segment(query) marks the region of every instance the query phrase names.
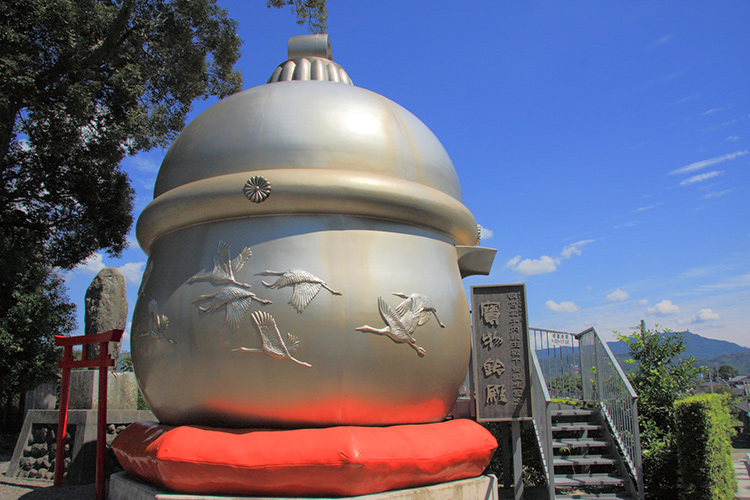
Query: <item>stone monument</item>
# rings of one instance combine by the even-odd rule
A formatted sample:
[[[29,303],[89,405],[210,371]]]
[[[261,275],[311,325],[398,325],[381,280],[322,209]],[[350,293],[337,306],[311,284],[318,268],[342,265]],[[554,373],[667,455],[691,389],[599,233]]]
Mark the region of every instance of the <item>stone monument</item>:
[[[121,270],[117,268],[106,267],[100,270],[87,289],[85,299],[84,334],[89,335],[105,332],[114,329],[126,329],[128,308],[126,294],[126,284],[125,277]],[[119,357],[120,349],[120,342],[113,342],[110,346],[110,355],[116,362]],[[88,359],[96,359],[98,355],[98,346],[92,346],[88,354]]]
[[[71,374],[71,382],[65,458],[66,483],[85,484],[94,481],[95,461],[95,447],[97,436],[98,383],[99,370],[73,370]],[[46,384],[37,391],[42,397],[32,398],[32,404],[27,414],[7,472],[8,476],[52,481],[55,458],[55,441],[58,419],[56,390],[60,383],[56,380],[51,384]],[[115,268],[104,268],[96,276],[87,290],[85,298],[85,334],[101,333],[113,329],[124,329],[127,316],[126,286],[124,276],[120,270]],[[153,418],[151,412],[137,410],[138,388],[133,372],[109,372],[107,397],[108,441],[114,439],[116,433],[127,425],[137,420]],[[89,350],[88,359],[95,359],[98,355],[98,345]],[[119,355],[119,342],[116,347],[111,347],[114,359]]]
[[[470,319],[462,277],[489,273],[495,250],[478,247],[478,225],[462,202],[458,177],[449,156],[437,138],[417,117],[389,99],[354,85],[345,70],[332,60],[328,34],[290,38],[288,60],[277,67],[266,84],[235,94],[208,109],[187,126],[167,152],[156,181],[153,201],[141,212],[136,231],[140,245],[149,257],[134,312],[131,341],[134,366],[143,395],[160,423],[140,423],[125,430],[112,445],[127,472],[150,483],[182,493],[299,496],[349,496],[470,479],[480,475],[497,444],[489,433],[472,421],[445,422],[466,375],[470,356]],[[112,498],[128,498],[126,478],[116,478],[110,491]]]
[[[85,297],[84,328],[85,335],[91,335],[115,329],[125,329],[128,309],[125,277],[119,268],[104,267],[95,277],[87,289]],[[110,372],[108,376],[107,407],[111,409],[137,410],[138,389],[134,374],[130,372]],[[96,409],[98,404],[98,370],[76,370],[71,372],[70,409]],[[120,350],[120,342],[113,342],[110,346],[110,355],[117,362]],[[87,359],[96,359],[98,355],[98,345],[92,345],[88,350]]]

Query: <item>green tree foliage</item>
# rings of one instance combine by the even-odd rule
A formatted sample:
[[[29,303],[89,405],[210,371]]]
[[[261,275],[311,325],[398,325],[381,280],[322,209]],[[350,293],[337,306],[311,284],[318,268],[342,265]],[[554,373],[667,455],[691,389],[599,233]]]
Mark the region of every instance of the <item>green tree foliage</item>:
[[[649,498],[663,498],[676,497],[677,456],[674,441],[674,402],[685,396],[693,386],[693,381],[701,371],[701,367],[696,367],[694,357],[682,358],[678,357],[686,350],[682,334],[671,332],[667,329],[659,330],[659,324],[652,330],[647,328],[642,324],[640,329],[629,336],[617,335],[618,340],[625,342],[630,350],[631,362],[637,364],[637,368],[628,374],[629,379],[639,398],[638,404],[639,422],[643,460],[644,480]]]
[[[53,363],[51,336],[71,331],[72,304],[67,304],[56,269],[70,269],[102,248],[115,257],[124,249],[132,223],[133,191],[120,163],[125,156],[167,145],[178,135],[195,98],[223,97],[242,89],[242,76],[233,66],[241,54],[237,25],[214,0],[3,0],[0,4],[0,212],[0,322],[3,338],[0,344],[0,386],[5,393],[24,389],[11,378],[29,368],[45,372]],[[325,0],[277,3],[269,6],[291,5],[301,21],[319,28],[325,28]],[[49,307],[39,307],[46,299]]]
[[[67,269],[76,265],[97,250],[106,249],[116,255],[125,247],[125,237],[132,224],[132,190],[119,162],[127,155],[169,144],[184,126],[186,116],[196,98],[214,95],[223,97],[241,89],[241,74],[232,68],[239,55],[240,40],[236,33],[236,23],[212,0],[6,0],[0,4],[0,114],[0,212],[4,231],[12,231],[24,249],[39,248],[49,265]]]
[[[33,384],[54,365],[53,335],[71,331],[73,306],[66,301],[63,286],[53,269],[69,269],[102,248],[115,256],[123,250],[132,222],[133,190],[119,163],[127,155],[170,143],[183,126],[193,99],[215,95],[224,96],[241,89],[241,75],[233,69],[241,43],[236,33],[236,23],[212,0],[5,0],[0,3],[0,270],[0,324],[2,328],[0,387],[6,399]]]
[[[739,370],[728,364],[723,364],[717,367],[716,367],[711,370],[711,375],[713,379],[720,378],[726,381],[739,375]]]
[[[307,23],[309,30],[313,33],[322,33],[326,31],[327,27],[327,15],[326,0],[267,0],[267,7],[281,8],[287,5],[291,6],[297,16],[297,23],[301,25]]]
[[[119,356],[118,361],[117,371],[124,372],[133,372],[134,370],[132,359],[131,351],[122,351]]]
[[[73,305],[68,303],[60,277],[47,268],[39,267],[30,267],[16,276],[18,282],[12,294],[11,307],[0,314],[0,401],[3,418],[2,426],[6,428],[15,423],[10,421],[12,409],[20,403],[18,399],[24,392],[31,389],[53,374],[59,355],[50,331],[59,334],[68,334],[74,328]]]

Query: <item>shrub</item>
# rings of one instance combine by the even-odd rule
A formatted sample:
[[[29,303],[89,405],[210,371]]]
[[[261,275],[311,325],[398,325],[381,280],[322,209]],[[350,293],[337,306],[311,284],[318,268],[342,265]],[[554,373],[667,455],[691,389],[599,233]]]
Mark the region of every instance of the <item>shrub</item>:
[[[679,491],[675,480],[678,466],[674,437],[674,402],[687,394],[693,386],[693,380],[702,369],[695,366],[694,357],[682,358],[685,348],[683,335],[666,329],[659,329],[659,324],[653,329],[645,329],[645,323],[641,322],[641,328],[629,336],[617,335],[618,340],[625,342],[629,349],[632,359],[625,362],[634,363],[636,369],[628,373],[628,377],[639,398],[638,403],[640,436],[643,459],[643,471],[646,499],[658,499],[677,498]]]
[[[731,438],[733,434],[728,406],[728,397],[718,394],[699,394],[675,402],[675,439],[678,453],[679,479],[681,498],[688,500],[732,500],[737,486],[732,460]]]

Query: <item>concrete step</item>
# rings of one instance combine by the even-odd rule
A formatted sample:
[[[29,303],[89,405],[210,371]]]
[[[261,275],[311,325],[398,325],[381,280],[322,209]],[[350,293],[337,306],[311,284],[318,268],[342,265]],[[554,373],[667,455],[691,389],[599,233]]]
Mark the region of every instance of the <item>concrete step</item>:
[[[553,433],[557,432],[580,431],[600,431],[604,428],[601,425],[588,423],[559,422],[552,425],[551,429]]]
[[[552,419],[569,418],[580,418],[585,419],[597,414],[598,414],[598,411],[594,409],[587,409],[581,408],[579,409],[575,409],[553,410],[550,414]]]
[[[580,474],[558,475],[556,474],[554,479],[556,487],[620,487],[624,486],[624,482],[623,478],[615,474]]]
[[[603,456],[555,456],[553,462],[554,466],[581,466],[616,465],[616,460],[612,458]]]
[[[587,438],[583,439],[569,438],[563,439],[553,439],[553,448],[556,449],[568,447],[573,448],[599,448],[608,446],[608,441],[602,438]]]
[[[605,500],[635,500],[630,495],[623,493],[573,493],[575,494],[555,495],[556,500],[592,500],[596,499]]]

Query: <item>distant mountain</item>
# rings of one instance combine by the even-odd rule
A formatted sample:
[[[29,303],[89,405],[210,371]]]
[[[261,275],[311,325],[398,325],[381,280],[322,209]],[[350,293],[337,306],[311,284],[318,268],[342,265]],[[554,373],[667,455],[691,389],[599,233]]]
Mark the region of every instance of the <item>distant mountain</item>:
[[[712,368],[726,364],[731,366],[738,370],[740,374],[750,374],[750,352],[738,352],[736,353],[727,354],[709,359],[696,358],[696,364]]]
[[[706,338],[688,331],[682,332],[673,332],[662,334],[668,336],[678,333],[682,333],[686,349],[682,356],[685,357],[693,356],[696,358],[709,359],[728,354],[739,353],[750,353],[750,348],[746,348],[731,342]],[[626,344],[620,341],[616,341],[607,343],[613,354],[628,354],[629,350]]]
[[[688,331],[683,332],[671,332],[664,335],[671,335],[677,333],[682,333],[685,344],[686,350],[680,357],[685,358],[692,356],[696,359],[696,366],[704,366],[711,368],[726,364],[735,368],[742,374],[750,374],[750,349],[731,342],[706,338]],[[626,343],[618,341],[606,343],[615,357],[626,372],[635,369],[636,365],[625,362],[630,359],[630,353]],[[578,356],[578,348],[570,347],[552,350],[542,349],[536,351],[538,359],[542,362],[549,357],[569,357],[574,364]]]

